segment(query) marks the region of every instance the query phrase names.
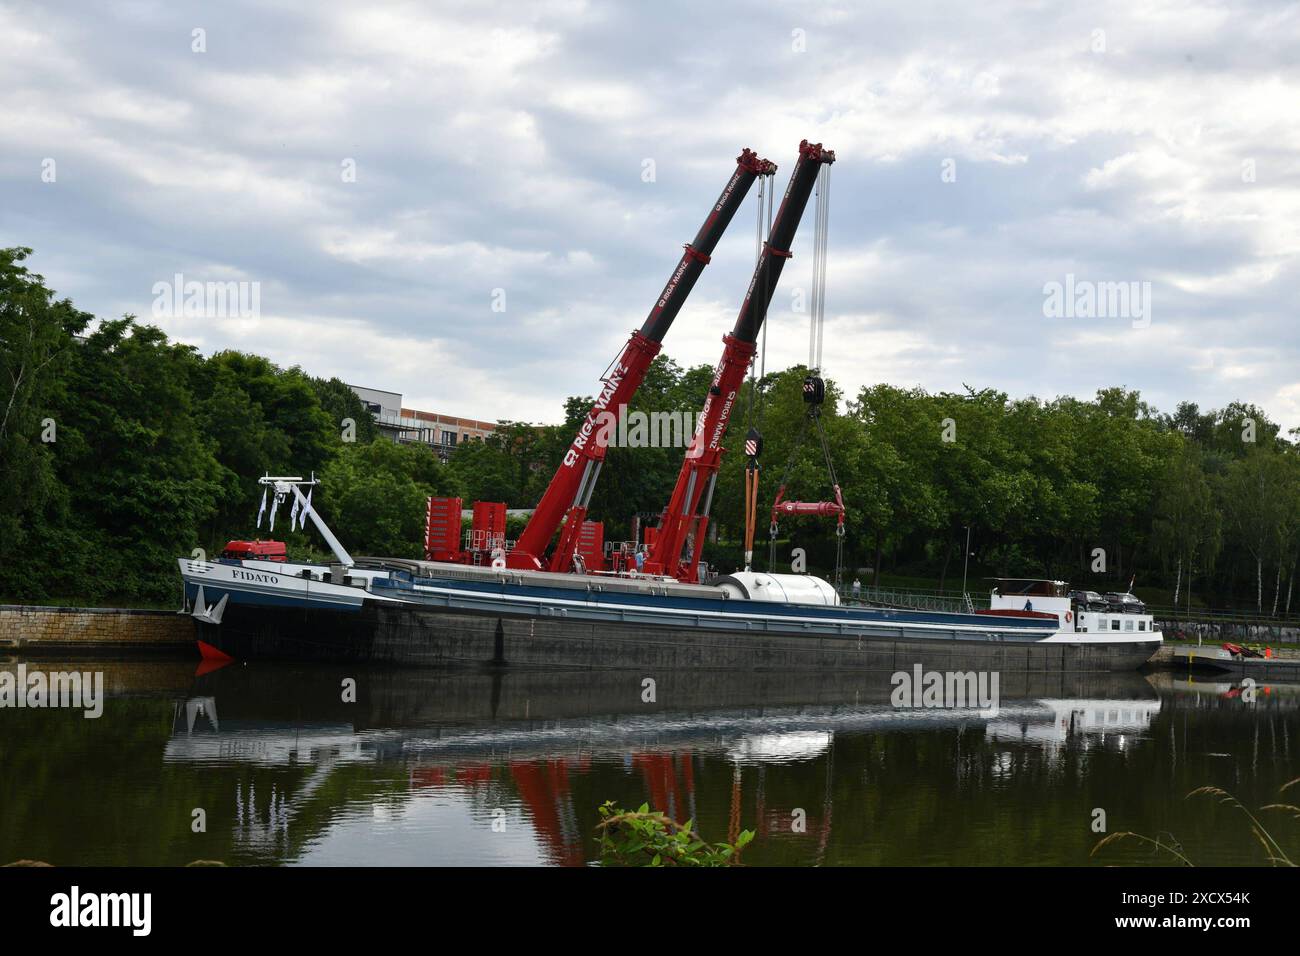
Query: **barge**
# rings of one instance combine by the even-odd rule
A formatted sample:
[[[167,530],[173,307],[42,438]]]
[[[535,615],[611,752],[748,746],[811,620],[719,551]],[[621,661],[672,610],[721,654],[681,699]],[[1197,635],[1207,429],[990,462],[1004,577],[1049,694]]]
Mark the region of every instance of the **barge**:
[[[1157,650],[1161,635],[1151,631],[1083,631],[1061,614],[995,604],[985,613],[956,613],[846,605],[828,582],[805,574],[766,574],[751,570],[761,436],[752,423],[747,439],[745,570],[718,576],[701,559],[727,432],[747,373],[751,373],[764,321],[806,206],[816,189],[814,289],[824,289],[829,175],[836,153],[805,139],[774,217],[773,163],[746,149],[694,239],[687,245],[645,320],[602,376],[602,387],[517,542],[504,542],[504,503],[495,503],[496,524],[483,530],[482,544],[464,551],[453,547],[461,529],[459,501],[436,514],[431,500],[425,560],[352,557],[315,512],[303,478],[265,476],[261,483],[277,505],[292,496],[295,511],[314,523],[335,556],[328,565],[297,564],[244,547],[213,561],[179,558],[186,609],[197,621],[201,649],[213,656],[417,665],[463,665],[695,670],[909,671],[918,664],[928,669],[1023,674],[1136,669]],[[673,490],[656,528],[603,561],[602,525],[587,516],[617,415],[630,404],[691,290],[753,183],[760,182],[757,260],[737,318],[727,336]],[[808,411],[794,450],[811,429],[821,440],[834,501],[793,501],[783,480],[772,509],[772,548],[780,515],[836,517],[837,570],[843,559],[845,505],[819,415],[827,391],[819,373],[824,301],[819,291],[812,298],[809,372],[803,391]],[[764,242],[762,209],[770,225]]]
[[[200,650],[208,655],[243,660],[274,659],[428,666],[529,666],[601,669],[838,670],[908,671],[918,663],[929,669],[1031,673],[1119,671],[1139,668],[1160,647],[1160,633],[1147,631],[1075,631],[1053,614],[991,609],[991,613],[955,613],[845,605],[829,583],[812,575],[744,571],[711,577],[705,584],[687,584],[664,576],[578,574],[381,557],[352,557],[300,490],[315,480],[261,478],[279,496],[292,496],[332,549],[336,560],[326,565],[251,558],[178,559],[187,610],[195,619]]]

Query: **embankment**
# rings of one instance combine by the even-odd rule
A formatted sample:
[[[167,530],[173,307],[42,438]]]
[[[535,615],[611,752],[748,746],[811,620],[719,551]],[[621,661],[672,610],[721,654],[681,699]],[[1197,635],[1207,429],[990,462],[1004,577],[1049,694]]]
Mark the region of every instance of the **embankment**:
[[[1218,621],[1195,621],[1162,619],[1157,617],[1154,625],[1162,631],[1167,641],[1175,640],[1218,644],[1224,642],[1243,644],[1288,645],[1294,648],[1300,647],[1300,628],[1293,625],[1261,624],[1228,620]]]
[[[52,607],[24,605],[0,605],[0,653],[17,652],[25,655],[48,654],[68,654],[106,656],[121,654],[194,652],[194,623],[191,617],[167,611],[105,608]]]

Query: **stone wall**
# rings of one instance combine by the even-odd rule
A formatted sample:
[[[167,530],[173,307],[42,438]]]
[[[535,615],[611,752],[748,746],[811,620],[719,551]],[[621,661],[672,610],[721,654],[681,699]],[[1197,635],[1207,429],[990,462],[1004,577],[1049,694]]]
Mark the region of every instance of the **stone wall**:
[[[1300,640],[1300,630],[1293,626],[1266,625],[1224,621],[1220,622],[1197,622],[1162,620],[1156,619],[1156,625],[1169,640],[1181,632],[1182,640],[1195,641],[1199,638],[1203,642],[1218,644],[1222,642],[1296,646]]]
[[[192,617],[167,611],[103,608],[72,608],[17,605],[0,605],[0,652],[18,650],[25,653],[62,652],[73,650],[106,651],[148,650],[157,651],[194,650],[195,628]]]

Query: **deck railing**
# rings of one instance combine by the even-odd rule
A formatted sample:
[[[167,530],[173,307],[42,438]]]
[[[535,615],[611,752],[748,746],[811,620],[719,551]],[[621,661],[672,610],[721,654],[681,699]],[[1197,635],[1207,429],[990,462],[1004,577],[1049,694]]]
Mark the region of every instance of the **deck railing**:
[[[909,608],[913,609],[959,613],[974,613],[975,605],[969,593],[957,590],[864,587],[855,592],[850,585],[840,587],[841,598],[845,603]]]

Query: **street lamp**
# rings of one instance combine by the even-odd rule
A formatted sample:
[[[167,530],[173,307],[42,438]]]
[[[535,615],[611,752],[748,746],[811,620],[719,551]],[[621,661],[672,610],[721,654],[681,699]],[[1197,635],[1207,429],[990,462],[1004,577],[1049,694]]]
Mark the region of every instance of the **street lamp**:
[[[966,593],[967,575],[968,561],[970,553],[970,534],[971,528],[968,524],[966,527],[966,541],[963,565],[963,584],[962,589],[964,595]]]

